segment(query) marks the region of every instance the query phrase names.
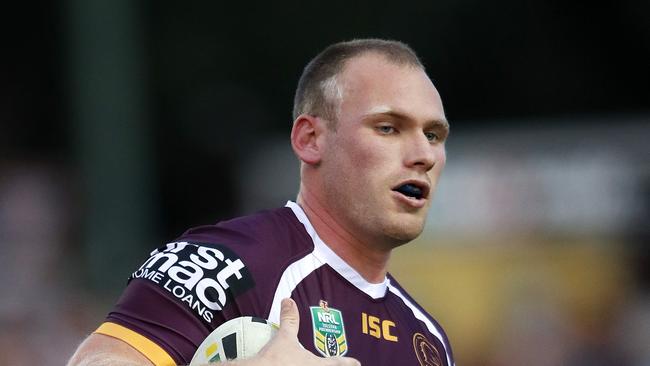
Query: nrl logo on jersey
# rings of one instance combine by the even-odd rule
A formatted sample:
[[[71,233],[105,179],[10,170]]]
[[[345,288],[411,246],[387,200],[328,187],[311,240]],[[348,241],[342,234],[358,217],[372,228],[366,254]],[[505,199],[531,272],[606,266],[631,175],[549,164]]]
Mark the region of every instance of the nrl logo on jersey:
[[[325,357],[340,356],[345,355],[348,349],[344,325],[341,311],[330,307],[326,301],[320,300],[319,306],[310,307],[314,334],[314,344],[317,350]]]

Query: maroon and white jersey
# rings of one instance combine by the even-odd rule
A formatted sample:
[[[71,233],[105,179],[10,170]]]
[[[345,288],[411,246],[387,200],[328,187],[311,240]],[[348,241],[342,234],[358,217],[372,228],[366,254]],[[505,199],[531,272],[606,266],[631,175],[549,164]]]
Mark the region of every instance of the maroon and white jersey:
[[[325,244],[320,238],[299,205],[289,201],[285,207],[189,230],[175,241],[153,251],[150,257],[133,273],[121,298],[97,332],[122,339],[143,353],[156,365],[188,364],[198,346],[211,331],[229,319],[241,316],[255,316],[279,323],[280,301],[289,296],[297,302],[300,313],[299,340],[306,349],[322,357],[341,355],[357,358],[364,365],[452,366],[454,362],[449,342],[439,324],[420,307],[389,274],[382,283],[369,283]]]

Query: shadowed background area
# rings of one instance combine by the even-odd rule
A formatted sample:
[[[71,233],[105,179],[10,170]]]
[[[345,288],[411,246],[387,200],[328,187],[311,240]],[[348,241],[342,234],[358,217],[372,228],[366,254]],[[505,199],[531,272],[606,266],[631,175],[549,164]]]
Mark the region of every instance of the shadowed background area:
[[[293,91],[305,63],[328,44],[353,38],[376,37],[403,40],[416,50],[441,94],[453,130],[447,146],[448,161],[423,235],[415,242],[396,251],[391,270],[449,333],[458,365],[647,365],[650,361],[650,303],[648,261],[650,94],[650,2],[638,0],[602,1],[592,4],[550,0],[514,1],[302,2],[232,3],[210,2],[90,1],[73,0],[36,6],[10,5],[0,15],[4,49],[0,72],[0,272],[6,283],[0,302],[0,364],[63,364],[81,339],[98,325],[117,299],[128,277],[154,248],[173,239],[188,228],[283,204],[298,193],[298,164],[289,147]]]

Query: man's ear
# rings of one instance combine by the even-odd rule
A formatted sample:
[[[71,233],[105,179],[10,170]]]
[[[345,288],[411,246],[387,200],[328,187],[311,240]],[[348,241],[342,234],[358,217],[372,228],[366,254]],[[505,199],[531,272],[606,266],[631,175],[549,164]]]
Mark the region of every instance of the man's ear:
[[[322,155],[322,135],[325,128],[324,121],[317,117],[303,114],[298,117],[294,122],[291,134],[291,139],[292,147],[295,153],[301,161],[307,164],[314,165],[320,163]]]

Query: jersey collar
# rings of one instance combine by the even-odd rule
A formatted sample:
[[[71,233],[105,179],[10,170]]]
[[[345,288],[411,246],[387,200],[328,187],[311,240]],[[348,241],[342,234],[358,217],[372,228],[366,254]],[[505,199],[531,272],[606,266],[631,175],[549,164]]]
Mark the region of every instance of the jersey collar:
[[[322,261],[326,263],[350,283],[374,299],[381,298],[385,296],[388,287],[389,281],[387,277],[380,283],[371,283],[365,280],[359,273],[340,257],[321,239],[302,208],[296,203],[292,201],[288,201],[285,206],[291,209],[297,219],[301,222],[312,239],[314,246],[314,255]]]

